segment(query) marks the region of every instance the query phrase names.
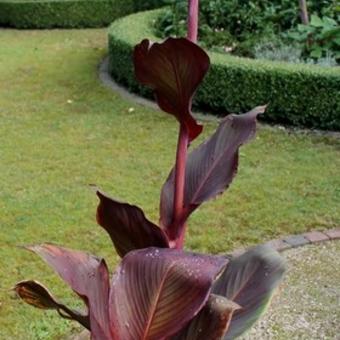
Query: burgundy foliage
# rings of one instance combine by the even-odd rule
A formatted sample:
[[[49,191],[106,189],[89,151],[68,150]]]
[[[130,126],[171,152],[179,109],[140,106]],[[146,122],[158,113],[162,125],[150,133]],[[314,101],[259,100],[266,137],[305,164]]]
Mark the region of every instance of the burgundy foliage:
[[[238,257],[231,260],[226,269],[213,286],[213,293],[224,296],[243,307],[236,311],[233,317],[229,328],[224,339],[231,340],[242,334],[246,330],[259,318],[264,311],[272,296],[274,290],[280,282],[285,270],[284,262],[277,252],[267,246],[262,245],[252,249]]]
[[[170,239],[182,238],[184,230],[183,225],[190,214],[201,204],[206,201],[215,197],[220,194],[229,186],[237,171],[238,163],[238,150],[241,145],[245,143],[254,136],[256,129],[256,118],[258,114],[264,112],[265,108],[264,106],[253,109],[249,113],[242,115],[229,115],[221,122],[216,132],[206,141],[190,153],[187,160],[185,176],[184,198],[182,214],[177,221],[173,221],[175,169],[172,169],[169,176],[162,189],[160,207],[160,223],[167,233]]]
[[[201,82],[208,69],[210,64],[208,55],[200,48],[195,44],[184,38],[168,38],[164,43],[152,43],[148,40],[143,40],[140,44],[135,47],[134,56],[135,73],[137,78],[142,84],[147,85],[154,89],[157,102],[162,110],[175,116],[179,122],[185,126],[188,131],[189,139],[192,140],[198,136],[202,130],[202,126],[198,124],[191,114],[191,103],[194,93]]]
[[[69,309],[55,300],[45,287],[34,281],[24,281],[17,284],[15,290],[22,299],[28,303],[42,309],[56,309],[63,312],[66,317],[77,321],[91,330],[92,339],[101,340],[110,340],[161,339],[172,335],[180,330],[200,311],[207,301],[216,277],[229,262],[226,258],[214,256],[190,253],[172,249],[148,248],[133,251],[124,257],[123,261],[114,274],[111,283],[109,283],[109,274],[105,261],[82,252],[67,249],[49,244],[45,244],[28,248],[41,256],[83,300],[87,307],[87,315]]]
[[[19,281],[15,286],[14,289],[18,296],[22,299],[27,303],[38,308],[48,310],[56,310],[61,317],[68,319],[77,321],[86,328],[90,330],[90,321],[88,315],[83,315],[83,314],[69,308],[55,299],[52,295],[47,288],[37,281],[31,280]]]
[[[146,248],[152,246],[163,248],[169,248],[167,237],[163,230],[148,220],[146,218],[142,210],[134,205],[119,202],[100,191],[97,191],[97,195],[100,200],[97,210],[97,223],[107,231],[113,243],[118,254],[122,257],[132,250]]]
[[[98,224],[105,229],[122,261],[111,278],[105,261],[89,254],[49,244],[26,247],[47,262],[84,302],[86,312],[80,312],[69,308],[60,302],[39,282],[32,280],[20,281],[14,288],[19,297],[29,304],[39,308],[56,310],[62,317],[74,320],[90,330],[92,340],[202,340],[233,339],[241,334],[256,321],[269,302],[272,294],[283,276],[284,264],[279,255],[270,248],[259,246],[230,261],[224,257],[183,252],[186,221],[190,214],[204,202],[224,192],[230,185],[237,172],[240,147],[255,135],[257,115],[264,112],[265,106],[260,106],[245,114],[228,116],[222,121],[214,134],[188,154],[190,142],[202,132],[202,126],[197,123],[191,112],[193,95],[207,72],[210,64],[208,55],[196,44],[198,0],[189,0],[189,27],[188,38],[170,38],[162,43],[152,43],[146,39],[136,46],[133,57],[136,76],[141,83],[153,88],[160,109],[176,117],[180,125],[176,161],[161,191],[160,210],[160,227],[148,220],[139,207],[118,201],[98,190],[99,203],[96,216]]]
[[[162,339],[173,334],[179,330],[198,313],[208,299],[212,284],[216,276],[226,265],[228,261],[224,258],[205,255],[193,254],[171,249],[148,248],[130,253],[124,258],[112,281],[112,289],[110,295],[110,306],[111,326],[115,331],[119,339],[133,340],[138,339]]]
[[[171,340],[179,340],[202,339],[221,339],[227,331],[234,312],[240,309],[242,307],[222,296],[211,294],[205,306],[201,310],[199,314],[183,329],[181,331],[171,338]]]
[[[43,244],[27,248],[42,257],[59,275],[73,290],[78,296],[82,298],[88,309],[88,316],[90,320],[91,330],[96,335],[98,339],[109,339],[108,334],[110,334],[108,312],[109,282],[109,276],[107,267],[105,261],[94,256],[78,251],[71,250],[66,248],[58,247],[51,244]]]

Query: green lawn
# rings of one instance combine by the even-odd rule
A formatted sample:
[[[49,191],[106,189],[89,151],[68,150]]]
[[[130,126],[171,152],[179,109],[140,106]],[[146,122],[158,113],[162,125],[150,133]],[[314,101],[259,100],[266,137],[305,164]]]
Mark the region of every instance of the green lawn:
[[[36,278],[50,287],[57,297],[72,305],[76,300],[66,287],[40,260],[15,246],[48,241],[74,248],[86,250],[108,258],[111,267],[117,262],[108,238],[95,223],[96,196],[88,187],[88,183],[95,183],[113,196],[143,207],[148,217],[157,222],[160,187],[167,175],[174,158],[177,130],[177,124],[170,116],[141,107],[122,99],[103,86],[98,79],[97,66],[106,51],[106,33],[105,29],[85,30],[16,31],[0,29],[0,208],[0,262],[2,270],[0,276],[0,339],[59,339],[76,327],[52,313],[43,313],[20,303],[8,289],[17,281],[27,278]],[[229,190],[222,198],[204,205],[190,220],[187,247],[198,251],[218,253],[267,240],[274,237],[315,229],[331,228],[340,224],[340,140],[262,126],[255,141],[242,149],[239,175]],[[217,122],[206,124],[205,137],[213,131]]]

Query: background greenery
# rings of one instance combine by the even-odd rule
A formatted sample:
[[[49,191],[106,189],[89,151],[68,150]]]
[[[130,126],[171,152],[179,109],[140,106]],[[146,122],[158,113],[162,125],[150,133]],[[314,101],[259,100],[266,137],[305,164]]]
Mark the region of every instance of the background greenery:
[[[87,185],[93,182],[119,199],[142,206],[150,220],[157,221],[160,187],[165,180],[174,161],[178,127],[176,121],[169,115],[147,109],[124,100],[100,83],[97,72],[98,63],[106,53],[106,29],[89,30],[20,31],[0,30],[0,206],[0,311],[1,339],[35,340],[60,339],[76,329],[74,324],[61,319],[54,313],[44,313],[21,303],[9,289],[20,279],[36,278],[47,285],[58,298],[72,306],[80,304],[69,290],[41,260],[16,246],[48,241],[106,257],[112,270],[118,260],[105,233],[95,224],[96,197]],[[235,247],[246,246],[280,236],[315,229],[323,230],[340,224],[340,148],[339,139],[306,133],[261,126],[256,139],[250,144],[242,148],[239,173],[228,192],[215,201],[210,202],[194,213],[190,221],[187,247],[197,251],[217,253],[229,251]],[[216,128],[217,120],[205,124],[205,131],[199,142]]]
[[[255,60],[210,52],[212,64],[208,73],[195,98],[195,103],[203,110],[211,111],[217,114],[224,114],[228,112],[241,112],[263,103],[270,103],[265,119],[272,122],[322,129],[340,130],[340,68],[320,67],[312,65],[282,63],[263,60]],[[150,92],[136,82],[133,72],[132,58],[126,57],[132,53],[133,46],[147,36],[152,40],[157,40],[153,28],[153,21],[165,10],[162,9],[134,14],[118,20],[112,24],[109,30],[109,43],[110,71],[114,78],[132,90],[150,96]]]
[[[199,34],[202,44],[210,49],[225,53],[226,50],[235,55],[253,57],[265,57],[264,53],[260,54],[259,51],[277,50],[276,59],[292,61],[288,54],[300,52],[299,58],[293,62],[302,62],[309,56],[308,62],[312,61],[311,57],[316,59],[335,58],[340,59],[340,10],[339,3],[335,0],[311,0],[307,1],[308,14],[311,19],[311,25],[301,25],[299,2],[290,0],[200,0],[200,17]],[[185,35],[186,30],[187,0],[168,0],[169,7],[156,19],[155,26],[157,34],[162,37],[166,37],[170,35],[181,36]],[[290,46],[290,53],[284,53],[287,46]]]

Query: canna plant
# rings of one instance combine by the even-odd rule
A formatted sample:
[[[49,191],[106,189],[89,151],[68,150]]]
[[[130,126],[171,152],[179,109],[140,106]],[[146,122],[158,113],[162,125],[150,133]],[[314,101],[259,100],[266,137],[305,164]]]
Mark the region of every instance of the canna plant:
[[[71,309],[55,298],[39,281],[29,280],[18,282],[14,288],[19,297],[29,304],[39,308],[56,310],[62,317],[76,321],[89,330],[93,340],[147,340],[170,339],[176,340],[215,339],[234,339],[254,324],[267,305],[284,272],[284,264],[278,253],[266,246],[258,246],[235,258],[187,252],[183,250],[187,219],[202,203],[215,197],[227,189],[237,172],[239,147],[254,136],[256,128],[256,116],[264,111],[266,107],[258,107],[245,114],[227,116],[210,138],[189,153],[190,143],[202,132],[202,127],[194,118],[191,111],[193,95],[209,69],[209,56],[196,44],[197,34],[198,0],[190,0],[189,5],[188,38],[168,39],[160,44],[144,40],[135,47],[133,58],[136,77],[141,83],[153,88],[159,107],[165,112],[174,116],[179,121],[179,132],[176,161],[161,191],[159,226],[148,220],[139,207],[118,201],[98,189],[99,203],[96,216],[98,224],[105,229],[122,261],[110,279],[109,271],[104,260],[80,251],[76,251],[50,244],[44,244],[26,247],[47,262],[84,302],[86,311],[82,312]]]

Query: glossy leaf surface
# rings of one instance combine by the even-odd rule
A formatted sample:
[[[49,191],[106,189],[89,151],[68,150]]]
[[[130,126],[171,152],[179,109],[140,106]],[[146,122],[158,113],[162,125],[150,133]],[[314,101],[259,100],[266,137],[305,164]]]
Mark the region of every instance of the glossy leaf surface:
[[[268,246],[259,246],[238,257],[231,260],[224,272],[214,284],[213,293],[224,296],[240,305],[242,309],[235,312],[231,321],[229,329],[224,339],[233,339],[243,333],[255,323],[265,309],[269,302],[274,290],[280,282],[283,276],[285,269],[284,261],[278,253]]]
[[[52,309],[57,311],[59,315],[65,318],[70,319],[77,321],[81,324],[88,329],[90,329],[90,323],[88,315],[83,315],[76,311],[70,309],[56,300],[48,290],[48,289],[38,282],[33,280],[25,280],[17,283],[14,288],[15,291],[20,298],[27,303],[37,308],[44,309]]]
[[[191,114],[191,103],[194,93],[208,70],[210,63],[208,55],[197,45],[184,38],[168,38],[162,43],[153,43],[148,40],[144,40],[134,48],[134,60],[135,74],[139,82],[154,89],[157,101],[162,110],[175,116],[181,124],[185,125],[188,131],[190,140],[195,138],[202,132],[202,126],[198,124]]]
[[[208,298],[213,281],[216,276],[227,263],[226,258],[188,253],[171,249],[148,248],[141,250],[130,252],[123,260],[113,279],[110,297],[110,311],[111,327],[119,339],[130,340],[156,340],[165,338],[177,332],[191,319],[198,313]]]
[[[223,337],[227,330],[234,311],[240,309],[240,306],[229,300],[221,296],[211,294],[206,304],[196,317],[193,318],[186,327],[175,336],[170,339],[173,340],[218,340]]]
[[[26,248],[41,256],[82,299],[84,300],[88,307],[90,315],[90,325],[92,334],[98,339],[107,340],[111,339],[111,334],[109,329],[108,308],[109,286],[109,279],[107,267],[105,261],[83,252],[75,251],[50,244],[43,244]]]
[[[181,219],[185,221],[189,214],[205,201],[213,198],[227,189],[236,173],[238,165],[238,153],[239,147],[253,137],[256,131],[256,119],[257,115],[264,112],[266,106],[260,106],[245,114],[239,115],[229,115],[222,121],[214,134],[207,140],[190,153],[187,160],[185,180],[184,205],[185,216]],[[161,196],[160,211],[161,217],[160,222],[162,227],[168,228],[172,227],[174,191],[174,169],[172,169],[169,176],[162,189]]]
[[[148,220],[146,218],[142,210],[136,206],[119,202],[108,196],[101,191],[97,191],[97,195],[100,200],[97,210],[97,221],[108,233],[118,253],[121,257],[125,256],[129,251],[139,249],[146,248],[152,246],[162,248],[168,248],[168,243],[167,238],[163,230]]]

